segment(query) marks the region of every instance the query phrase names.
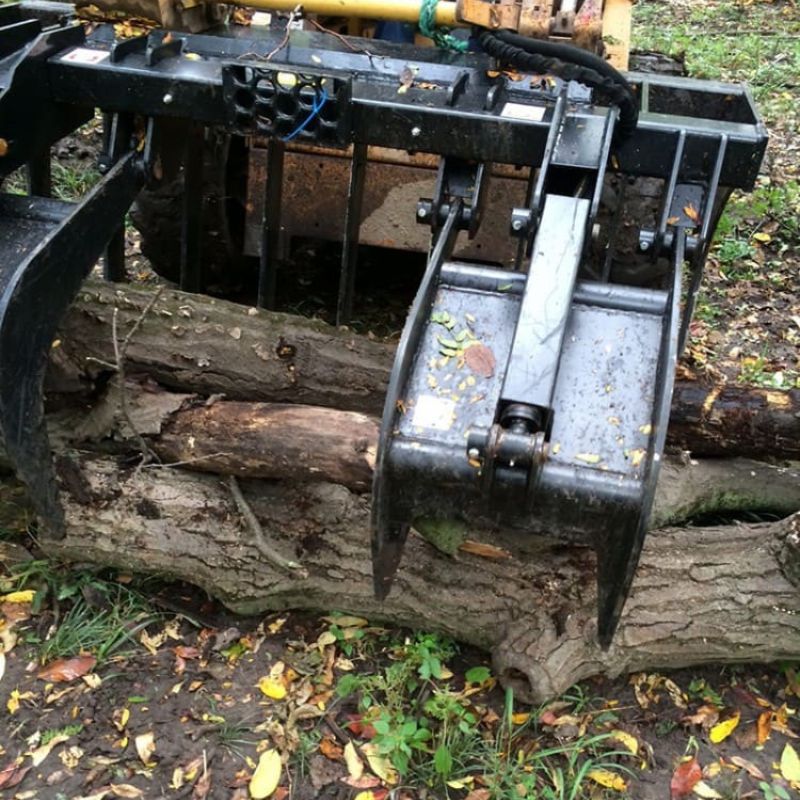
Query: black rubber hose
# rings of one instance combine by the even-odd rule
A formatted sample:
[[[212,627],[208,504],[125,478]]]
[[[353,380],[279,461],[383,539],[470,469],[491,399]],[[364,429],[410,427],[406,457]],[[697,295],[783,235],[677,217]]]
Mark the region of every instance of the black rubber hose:
[[[598,56],[573,46],[532,39],[506,31],[483,31],[478,39],[485,52],[503,63],[526,72],[554,73],[565,80],[574,80],[598,90],[612,103],[619,107],[620,114],[616,132],[617,141],[627,138],[635,131],[638,120],[638,102],[627,80],[615,68]]]

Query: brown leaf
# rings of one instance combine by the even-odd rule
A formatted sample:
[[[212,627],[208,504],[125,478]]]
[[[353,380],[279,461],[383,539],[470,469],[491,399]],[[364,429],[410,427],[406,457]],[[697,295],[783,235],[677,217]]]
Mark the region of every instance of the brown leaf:
[[[748,772],[751,776],[757,780],[766,780],[766,779],[763,773],[756,765],[744,758],[737,755],[730,758],[732,763]]]
[[[501,548],[489,544],[467,540],[459,545],[459,550],[467,553],[485,558],[494,559],[498,560],[511,558],[511,554],[507,551]]]
[[[698,225],[700,218],[699,213],[695,207],[691,203],[683,208],[684,214],[690,219]]]
[[[6,767],[0,770],[0,788],[7,789],[11,788],[17,785],[21,782],[32,767],[32,764],[24,767],[14,761]]]
[[[691,794],[693,788],[702,778],[702,770],[696,758],[692,758],[687,761],[682,761],[674,771],[670,784],[671,800],[676,800]]]
[[[211,786],[211,779],[212,771],[207,768],[201,775],[195,784],[192,794],[192,800],[205,800],[209,793]]]
[[[759,716],[756,723],[757,729],[757,744],[762,745],[766,742],[770,735],[772,719],[773,715],[771,711],[764,711]]]
[[[380,785],[381,781],[377,776],[370,774],[366,774],[356,779],[351,776],[342,779],[344,783],[353,788],[358,789],[371,789]]]
[[[709,705],[704,705],[699,708],[695,714],[686,716],[682,718],[682,723],[687,724],[700,725],[706,731],[718,722],[719,716],[719,709]]]
[[[488,378],[492,377],[495,371],[496,363],[494,355],[491,349],[487,346],[481,343],[477,343],[467,348],[464,352],[464,357],[467,365],[473,373],[481,377]]]
[[[481,788],[477,789],[473,789],[467,796],[464,800],[487,800],[491,797],[491,793],[489,789]]]
[[[96,657],[89,655],[84,655],[68,659],[61,659],[54,662],[37,673],[38,678],[46,681],[57,682],[69,682],[83,676],[92,670],[96,663]]]
[[[342,759],[343,755],[343,751],[341,747],[337,745],[334,739],[330,737],[325,737],[320,741],[319,750],[328,759],[337,761]]]

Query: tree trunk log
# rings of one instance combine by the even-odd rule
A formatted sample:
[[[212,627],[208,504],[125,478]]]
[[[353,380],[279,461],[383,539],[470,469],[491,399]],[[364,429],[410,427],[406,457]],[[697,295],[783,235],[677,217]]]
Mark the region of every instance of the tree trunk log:
[[[221,394],[233,400],[305,403],[380,416],[394,355],[394,344],[380,342],[315,320],[260,310],[208,297],[167,290],[131,342],[127,352],[128,374],[141,373],[174,390],[210,395]],[[677,382],[669,433],[669,444],[702,457],[733,453],[753,457],[800,458],[800,390],[781,392],[751,387],[709,386],[690,381]],[[113,361],[111,322],[114,306],[118,307],[120,337],[134,325],[151,296],[153,289],[88,282],[64,321],[48,384],[51,391],[86,392]]]
[[[537,702],[592,674],[725,661],[789,659],[800,655],[800,514],[772,523],[660,529],[650,533],[618,634],[608,652],[595,645],[594,552],[537,537],[467,529],[466,536],[484,549],[463,542],[450,556],[419,535],[411,535],[393,591],[384,603],[373,598],[369,540],[369,488],[380,411],[393,356],[393,346],[316,322],[168,290],[129,343],[126,362],[128,419],[120,421],[114,380],[100,402],[91,397],[114,371],[110,321],[116,304],[120,337],[129,330],[152,295],[148,289],[87,284],[63,325],[48,381],[50,395],[74,393],[71,409],[63,404],[50,420],[67,520],[66,538],[42,543],[50,555],[144,571],[153,570],[200,585],[236,611],[250,613],[289,608],[339,609],[397,623],[440,630],[491,651],[498,676],[523,698]],[[753,509],[788,515],[800,509],[800,475],[796,466],[777,466],[741,459],[697,461],[684,457],[663,464],[653,524],[674,526],[698,515]],[[748,391],[739,408],[730,406],[726,387],[710,390],[687,384],[678,388],[675,444],[694,453],[740,451],[789,457],[800,454],[798,395]],[[126,468],[97,448],[131,449],[131,424],[165,463]],[[221,473],[235,474],[263,530],[259,533],[246,522]],[[274,564],[299,561],[302,571],[287,571]]]
[[[51,556],[109,564],[128,570],[152,572],[155,563],[161,573],[198,584],[240,613],[293,608],[338,609],[400,624],[436,629],[492,651],[496,674],[523,698],[538,703],[592,674],[717,662],[756,661],[796,658],[800,652],[800,596],[796,585],[800,562],[800,514],[776,523],[658,530],[648,537],[631,595],[612,647],[604,652],[595,644],[594,568],[594,553],[530,537],[494,534],[491,544],[503,546],[509,557],[488,558],[461,551],[451,558],[412,533],[392,593],[380,603],[372,595],[369,537],[369,498],[338,485],[242,479],[243,492],[263,527],[264,541],[259,544],[243,520],[225,482],[216,476],[156,467],[121,470],[111,458],[94,457],[72,462],[70,488],[63,492],[67,519],[67,538],[44,543]],[[697,487],[707,484],[705,462],[694,465],[667,465],[660,485],[661,513],[668,518],[698,500]],[[728,486],[745,485],[754,478],[800,495],[797,472],[731,459],[725,466]],[[262,547],[303,564],[303,574],[280,571],[263,555]]]

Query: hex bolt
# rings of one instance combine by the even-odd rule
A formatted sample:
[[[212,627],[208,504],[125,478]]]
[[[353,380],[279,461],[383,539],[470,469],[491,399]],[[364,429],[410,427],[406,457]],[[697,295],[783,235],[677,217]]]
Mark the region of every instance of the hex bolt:
[[[419,137],[421,134],[421,128],[417,126],[413,126],[410,132],[412,137]]]
[[[162,102],[167,105],[172,103],[174,98],[172,94],[171,93],[167,93],[162,97]]]
[[[420,219],[424,219],[427,215],[427,210],[424,206],[420,206],[417,210],[417,215]]]
[[[517,218],[512,221],[512,229],[516,231],[518,231],[522,230],[523,226],[523,224],[522,220]]]

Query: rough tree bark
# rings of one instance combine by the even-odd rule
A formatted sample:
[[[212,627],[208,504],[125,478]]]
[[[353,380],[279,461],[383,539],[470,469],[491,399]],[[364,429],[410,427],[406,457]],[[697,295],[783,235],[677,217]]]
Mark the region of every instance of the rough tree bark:
[[[197,583],[237,612],[250,613],[289,608],[339,609],[400,624],[437,629],[492,651],[496,673],[522,697],[535,703],[563,691],[576,681],[594,674],[715,662],[762,661],[796,657],[800,651],[800,544],[800,514],[776,523],[696,528],[667,528],[650,533],[615,642],[607,652],[595,645],[594,562],[592,551],[555,545],[543,539],[493,536],[492,543],[508,551],[507,558],[485,558],[464,551],[449,557],[416,535],[411,535],[392,594],[381,604],[372,595],[368,523],[369,497],[333,484],[242,479],[243,491],[262,525],[267,545],[286,558],[301,562],[303,575],[278,570],[263,557],[252,532],[244,523],[224,481],[217,476],[160,468],[121,471],[111,458],[81,460],[65,497],[68,525],[67,538],[45,544],[51,554],[72,560],[106,563],[130,570],[152,572],[155,563],[163,574]],[[800,502],[797,472],[732,460],[724,470],[732,488],[757,478],[766,487],[780,484]],[[677,507],[663,504],[688,492],[689,504],[714,500],[697,498],[697,476],[706,465],[667,467],[662,484],[661,516],[674,516]]]
[[[453,557],[413,534],[391,596],[382,604],[372,598],[369,552],[369,483],[376,428],[392,358],[392,347],[327,325],[167,291],[130,344],[126,369],[132,422],[165,462],[182,461],[187,470],[155,465],[122,468],[118,459],[96,451],[129,446],[130,434],[116,416],[113,387],[105,404],[89,397],[113,371],[110,318],[116,303],[122,337],[151,296],[148,290],[89,284],[63,326],[49,379],[49,394],[72,395],[72,404],[51,417],[68,523],[65,539],[44,542],[51,555],[150,572],[157,563],[161,572],[199,584],[235,610],[244,613],[286,608],[337,608],[401,624],[436,628],[491,650],[497,673],[526,699],[541,700],[594,673],[727,661],[790,658],[800,654],[800,515],[771,523],[659,529],[650,534],[619,632],[611,649],[603,653],[594,643],[594,556],[590,550],[554,544],[545,538],[467,530],[468,539],[495,546],[492,559],[465,545]],[[741,459],[692,460],[680,457],[664,465],[654,523],[679,525],[697,514],[756,508],[785,516],[800,508],[800,476],[795,465],[774,466]],[[792,456],[798,454],[798,396],[761,394],[745,408],[747,425],[726,422],[742,412],[720,402],[728,390],[721,388],[686,402],[677,443],[695,452],[738,450]],[[244,521],[225,480],[200,468],[240,475],[242,487],[263,528],[263,542]],[[265,545],[284,558],[302,562],[302,573],[279,570],[264,554]],[[315,405],[287,407],[286,402]]]
[[[380,415],[394,355],[394,346],[313,320],[251,308],[216,299],[171,291],[165,292],[127,350],[128,373],[145,373],[167,388],[210,395],[221,394],[232,400],[304,403]],[[735,453],[742,456],[800,458],[800,390],[785,392],[730,386],[707,386],[693,381],[678,381],[670,427],[670,442],[699,456]],[[64,322],[50,378],[50,387],[84,393],[112,359],[111,320],[114,307],[118,307],[120,336],[134,324],[152,295],[152,289],[88,282]]]

